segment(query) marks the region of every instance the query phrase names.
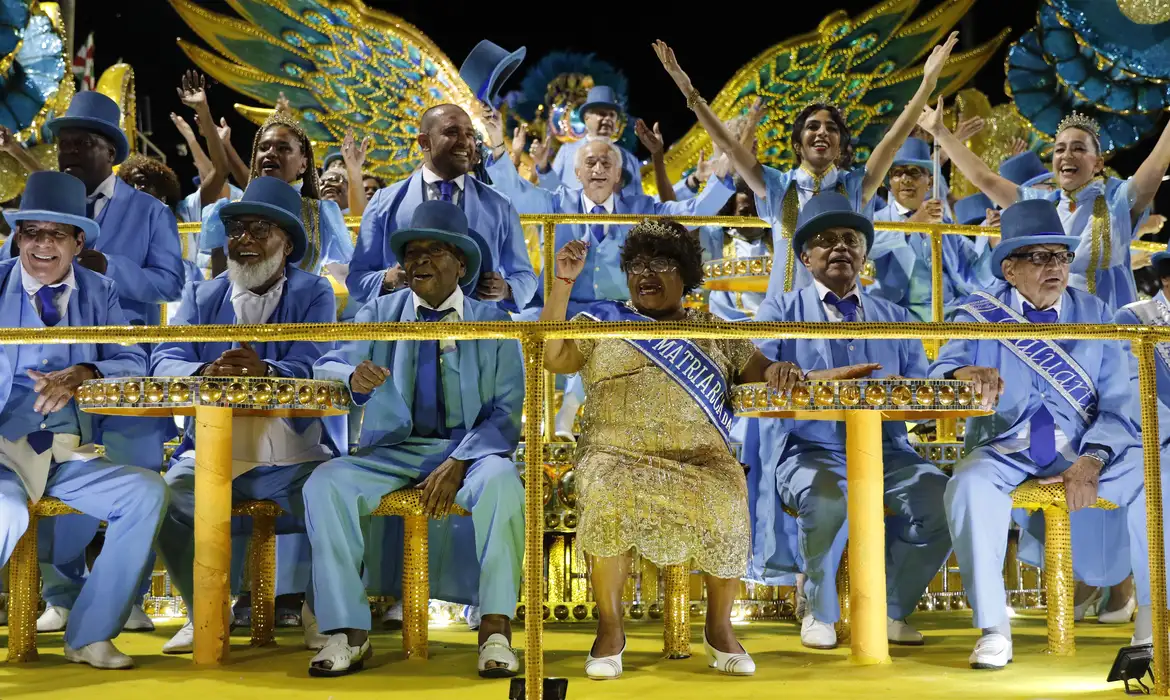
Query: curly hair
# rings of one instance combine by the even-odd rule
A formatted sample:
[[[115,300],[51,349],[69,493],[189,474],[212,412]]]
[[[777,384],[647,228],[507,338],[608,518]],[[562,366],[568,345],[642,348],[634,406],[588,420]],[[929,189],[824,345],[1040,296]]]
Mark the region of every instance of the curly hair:
[[[639,257],[653,258],[662,257],[676,261],[683,284],[684,294],[689,294],[700,286],[703,280],[702,259],[702,249],[697,236],[682,225],[672,220],[644,220],[632,228],[622,249],[620,265],[623,272],[628,272],[629,265]]]
[[[306,168],[303,178],[301,192],[302,197],[316,199],[320,199],[320,189],[317,169],[311,142],[302,126],[295,118],[285,113],[277,111],[268,117],[257,132],[254,138],[251,156],[251,166],[250,179],[254,179],[260,176],[256,160],[260,142],[263,134],[270,128],[277,126],[282,126],[292,131],[299,141],[300,147],[306,159]]]
[[[130,179],[130,173],[136,169],[142,171],[150,183],[150,187],[161,194],[160,198],[167,207],[173,209],[182,201],[181,187],[176,173],[160,160],[136,153],[131,155],[119,166],[118,175],[126,184],[135,185]]]
[[[794,122],[790,138],[790,141],[798,166],[802,160],[798,146],[801,144],[804,130],[807,122],[810,117],[820,111],[828,111],[831,118],[837,126],[840,138],[840,152],[836,165],[842,169],[848,168],[852,164],[854,153],[851,134],[844,117],[839,108],[834,105],[821,102],[815,102],[806,106],[798,115]]]

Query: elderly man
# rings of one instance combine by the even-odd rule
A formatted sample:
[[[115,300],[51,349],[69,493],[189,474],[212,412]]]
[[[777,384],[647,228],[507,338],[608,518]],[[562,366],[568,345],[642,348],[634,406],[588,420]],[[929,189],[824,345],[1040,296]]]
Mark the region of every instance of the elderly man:
[[[274,177],[260,177],[251,181],[242,199],[219,209],[227,237],[228,270],[213,280],[191,284],[185,289],[176,325],[326,323],[336,319],[334,296],[328,280],[297,268],[308,241],[300,219],[301,197],[291,186]],[[233,498],[273,500],[295,515],[301,511],[300,488],[315,465],[346,451],[345,418],[303,419],[236,417],[233,438]],[[160,343],[151,358],[153,376],[289,377],[310,379],[313,365],[332,345],[325,341],[246,343]],[[193,591],[195,443],[193,426],[187,432],[165,477],[172,497],[159,536],[159,549],[172,578],[191,612]],[[163,648],[164,653],[191,652],[195,630],[190,620]]]
[[[96,519],[107,521],[107,546],[99,555],[74,604],[75,613],[65,626],[65,659],[105,669],[130,668],[134,663],[110,642],[127,621],[140,580],[146,572],[153,542],[166,506],[167,494],[161,476],[145,469],[119,465],[98,456],[94,445],[101,442],[103,424],[77,408],[72,395],[85,379],[144,375],[146,356],[140,346],[109,343],[51,344],[9,345],[0,354],[0,559],[6,562],[29,524],[28,502],[50,495]],[[20,256],[0,263],[0,283],[5,299],[0,308],[0,326],[24,328],[118,326],[127,325],[113,281],[86,268],[76,260],[85,249],[87,238],[97,238],[100,226],[86,214],[86,185],[67,173],[39,172],[30,175],[18,212],[6,212]]]
[[[442,104],[427,110],[420,121],[418,140],[423,156],[423,166],[409,178],[377,192],[366,208],[357,246],[346,282],[352,298],[361,304],[389,294],[407,284],[404,269],[388,242],[393,231],[408,227],[415,211],[425,201],[438,200],[453,203],[464,211],[471,227],[485,239],[498,269],[482,269],[475,295],[481,301],[500,302],[506,310],[519,311],[529,304],[535,292],[537,281],[529,258],[518,214],[507,198],[469,174],[473,168],[476,133],[468,114],[456,105]]]
[[[631,152],[613,143],[617,136],[618,123],[622,116],[623,110],[613,89],[607,86],[597,86],[590,89],[587,100],[577,109],[586,127],[586,138],[565,144],[558,150],[550,168],[536,168],[540,186],[551,191],[562,185],[570,189],[580,189],[587,180],[581,178],[578,169],[577,152],[586,145],[593,142],[612,144],[620,156],[618,169],[629,174],[629,180],[622,185],[621,195],[627,197],[643,195],[640,171],[640,161]]]
[[[781,503],[797,512],[809,610],[802,621],[801,639],[804,646],[821,649],[837,646],[833,624],[840,618],[835,576],[847,532],[845,430],[840,422],[762,420],[761,443],[771,458],[765,460],[755,512],[757,552],[754,562],[767,571],[777,554],[767,549],[783,541],[772,533],[781,519]],[[764,300],[756,316],[756,321],[823,322],[910,322],[909,313],[895,305],[863,292],[857,281],[874,236],[872,223],[852,209],[846,196],[831,192],[813,196],[801,212],[792,246],[813,278],[812,286]],[[923,636],[905,621],[951,550],[946,520],[940,507],[948,478],[913,450],[903,423],[887,423],[884,428],[885,503],[890,515],[887,592],[889,641],[896,644],[922,645]],[[807,371],[806,379],[851,379],[888,376],[925,377],[928,364],[921,342],[914,340],[857,340],[776,340],[763,342],[760,349],[772,360],[793,362]]]
[[[876,283],[870,293],[908,309],[916,321],[932,321],[932,297],[931,240],[929,234],[913,232],[883,231],[877,234],[870,256],[875,262]],[[874,213],[874,221],[925,223],[951,222],[944,200],[927,199],[933,184],[930,145],[919,139],[909,137],[895,155],[889,174],[890,204]],[[990,250],[984,238],[981,245],[963,236],[947,235],[942,238],[944,304],[965,296],[993,282],[989,266]]]
[[[1079,238],[1064,234],[1057,210],[1047,201],[1029,199],[1006,208],[1001,216],[1001,241],[994,250],[992,265],[997,277],[1005,281],[962,300],[954,321],[1020,325],[1020,337],[1000,340],[953,340],[944,345],[929,374],[933,377],[972,380],[987,406],[996,406],[994,415],[969,420],[966,436],[967,455],[957,464],[946,492],[946,510],[955,550],[976,626],[984,631],[969,659],[972,668],[997,669],[1012,661],[1012,645],[1002,572],[1012,502],[1011,491],[1029,478],[1064,485],[1070,512],[1093,506],[1099,496],[1127,509],[1131,557],[1140,608],[1135,634],[1138,639],[1152,636],[1143,485],[1135,395],[1125,350],[1120,342],[1028,340],[1027,323],[1109,323],[1113,315],[1104,302],[1088,293],[1068,287],[1069,270]]]
[[[314,368],[317,378],[347,381],[356,403],[368,406],[356,454],[329,461],[316,469],[304,487],[305,515],[313,551],[313,588],[317,621],[329,641],[310,663],[311,676],[340,676],[359,670],[372,653],[368,635],[372,619],[362,579],[362,521],[386,494],[405,488],[419,488],[428,513],[444,515],[454,503],[472,512],[477,553],[465,566],[479,565],[478,602],[482,612],[478,668],[481,677],[515,676],[519,665],[511,644],[510,618],[515,612],[523,554],[523,489],[511,457],[519,441],[524,386],[522,357],[517,342],[508,340],[428,341],[353,342],[323,357]],[[396,260],[401,260],[410,288],[379,298],[358,311],[357,323],[404,321],[507,321],[508,314],[487,304],[466,298],[459,286],[479,279],[480,249],[468,234],[468,219],[458,207],[448,202],[426,202],[417,207],[409,226],[393,232],[388,244]]]

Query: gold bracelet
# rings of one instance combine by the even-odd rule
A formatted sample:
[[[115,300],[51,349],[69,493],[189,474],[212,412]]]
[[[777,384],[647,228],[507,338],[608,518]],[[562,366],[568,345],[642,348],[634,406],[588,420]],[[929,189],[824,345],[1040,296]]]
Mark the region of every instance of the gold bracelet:
[[[693,112],[699,103],[707,104],[706,100],[701,96],[697,88],[692,88],[687,97],[687,108]]]

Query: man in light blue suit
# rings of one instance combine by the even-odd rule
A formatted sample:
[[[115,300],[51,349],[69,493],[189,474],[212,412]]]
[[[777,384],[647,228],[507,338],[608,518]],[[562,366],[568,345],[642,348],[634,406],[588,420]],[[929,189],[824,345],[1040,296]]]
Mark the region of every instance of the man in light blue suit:
[[[368,637],[372,617],[360,575],[363,552],[361,519],[375,509],[384,495],[405,488],[419,488],[428,513],[444,514],[455,502],[472,513],[477,560],[456,562],[461,568],[478,571],[478,604],[482,611],[478,671],[484,677],[513,677],[520,666],[511,645],[510,618],[515,612],[524,546],[523,489],[511,457],[519,442],[524,385],[523,362],[517,342],[508,340],[446,341],[352,342],[322,358],[314,368],[316,378],[346,381],[357,404],[368,406],[356,454],[332,460],[316,468],[304,488],[305,517],[312,546],[314,612],[329,641],[310,663],[311,676],[340,676],[359,670],[372,653]],[[480,254],[462,210],[449,202],[433,201],[418,206],[410,225],[393,232],[388,243],[396,260],[401,260],[411,288],[381,297],[363,307],[355,318],[357,323],[428,320],[507,321],[507,312],[465,297],[459,286],[478,279]]]
[[[251,181],[242,199],[219,209],[227,237],[227,271],[215,279],[186,286],[175,325],[294,323],[326,323],[335,320],[335,301],[329,281],[296,267],[307,247],[307,237],[300,219],[301,194],[280,179],[264,176]],[[301,514],[300,488],[316,465],[347,450],[345,419],[339,416],[326,419],[236,418],[233,439],[233,498],[277,501],[288,513]],[[332,347],[330,342],[299,341],[256,344],[171,342],[158,345],[151,356],[151,375],[171,377],[203,376],[311,378],[313,364]],[[159,536],[159,548],[172,578],[191,611],[193,592],[195,443],[194,426],[190,426],[165,477],[172,497]],[[193,649],[194,627],[190,620],[163,648],[164,653],[186,653]]]
[[[640,171],[641,163],[631,152],[613,143],[617,135],[617,128],[624,111],[614,90],[607,86],[596,86],[590,89],[586,101],[577,109],[586,128],[585,138],[563,144],[556,154],[550,168],[542,172],[538,166],[537,171],[540,186],[547,190],[555,190],[562,185],[570,189],[581,189],[583,183],[578,172],[577,152],[588,143],[597,141],[613,145],[620,155],[619,170],[629,173],[629,180],[622,186],[621,195],[627,197],[643,195]]]
[[[133,667],[133,661],[110,642],[127,620],[141,577],[146,573],[152,545],[168,500],[165,486],[159,474],[133,466],[120,466],[96,453],[106,423],[78,410],[72,396],[83,380],[144,375],[146,368],[145,352],[137,345],[79,343],[52,345],[8,345],[0,354],[0,559],[6,562],[29,524],[28,501],[52,496],[96,519],[108,521],[105,546],[75,601],[74,612],[65,629],[65,659],[105,669]],[[18,258],[0,262],[0,326],[39,329],[54,326],[121,326],[127,323],[114,282],[75,261],[89,238],[98,236],[99,224],[86,215],[84,182],[66,173],[38,172],[30,175],[19,212],[5,212],[20,252]]]
[[[1124,347],[1117,341],[1052,341],[1027,339],[1027,323],[1110,323],[1113,314],[1103,301],[1087,293],[1068,287],[1069,271],[1079,239],[1065,234],[1057,211],[1045,200],[1027,200],[1009,206],[1001,215],[1001,241],[994,250],[992,268],[1001,282],[960,302],[954,321],[1019,324],[1021,338],[998,340],[953,340],[944,345],[929,374],[933,377],[972,380],[987,406],[996,406],[994,415],[969,420],[965,440],[968,454],[957,464],[946,491],[946,509],[954,546],[976,626],[984,631],[969,659],[972,668],[999,669],[1012,660],[1012,645],[1002,572],[1012,501],[1010,491],[1030,478],[1064,485],[1070,512],[1093,506],[1099,496],[1127,509],[1131,558],[1139,607],[1134,636],[1139,639],[1152,636],[1144,493],[1136,400]]]
[[[435,200],[448,201],[460,207],[473,228],[483,237],[491,250],[496,269],[482,269],[474,297],[482,301],[499,302],[504,309],[518,312],[527,306],[535,293],[537,281],[528,254],[517,211],[506,198],[489,186],[470,176],[477,134],[469,116],[457,105],[445,104],[430,108],[421,119],[418,139],[423,155],[423,166],[409,178],[377,192],[364,212],[359,238],[346,281],[352,299],[363,304],[402,288],[406,283],[404,272],[389,243],[391,233],[408,226],[415,211],[422,202]]]
[[[782,503],[796,511],[800,530],[800,553],[805,563],[806,589],[810,609],[802,621],[801,641],[810,648],[833,648],[838,644],[833,624],[840,618],[835,576],[847,535],[845,429],[840,422],[762,420],[761,441],[771,458],[765,461],[755,522],[757,550],[752,563],[767,571],[783,541],[774,534]],[[847,196],[831,192],[813,196],[802,210],[792,245],[814,280],[812,286],[767,299],[756,314],[756,321],[817,322],[910,322],[905,309],[863,292],[857,280],[874,237],[872,222],[854,211]],[[884,425],[885,504],[889,512],[887,568],[888,639],[894,644],[921,645],[924,637],[905,621],[951,550],[942,504],[947,476],[919,456],[910,444],[904,423],[889,422]],[[761,351],[772,360],[793,362],[807,371],[806,379],[851,379],[886,376],[925,377],[928,363],[920,340],[773,340],[761,342]]]

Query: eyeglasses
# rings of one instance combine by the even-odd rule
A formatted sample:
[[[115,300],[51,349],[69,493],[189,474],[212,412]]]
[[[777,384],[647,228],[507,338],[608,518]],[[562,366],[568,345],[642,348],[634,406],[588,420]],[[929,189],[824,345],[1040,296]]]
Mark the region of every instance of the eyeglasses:
[[[281,230],[278,225],[270,221],[262,219],[251,220],[231,219],[225,222],[226,236],[231,239],[241,238],[245,232],[249,233],[253,239],[260,241],[268,238],[274,231]]]
[[[1071,251],[1032,251],[1034,252],[1012,254],[1007,257],[1027,260],[1032,264],[1038,266],[1046,266],[1055,260],[1059,264],[1066,265],[1071,264],[1075,258],[1075,253]]]
[[[666,258],[655,258],[650,260],[636,260],[630,263],[626,270],[630,274],[637,276],[645,274],[648,272],[663,273],[678,270],[678,264],[673,260]]]
[[[812,236],[807,243],[808,246],[814,248],[833,248],[843,242],[846,247],[851,248],[858,248],[863,245],[865,238],[862,234],[852,231],[839,232],[823,231]]]

